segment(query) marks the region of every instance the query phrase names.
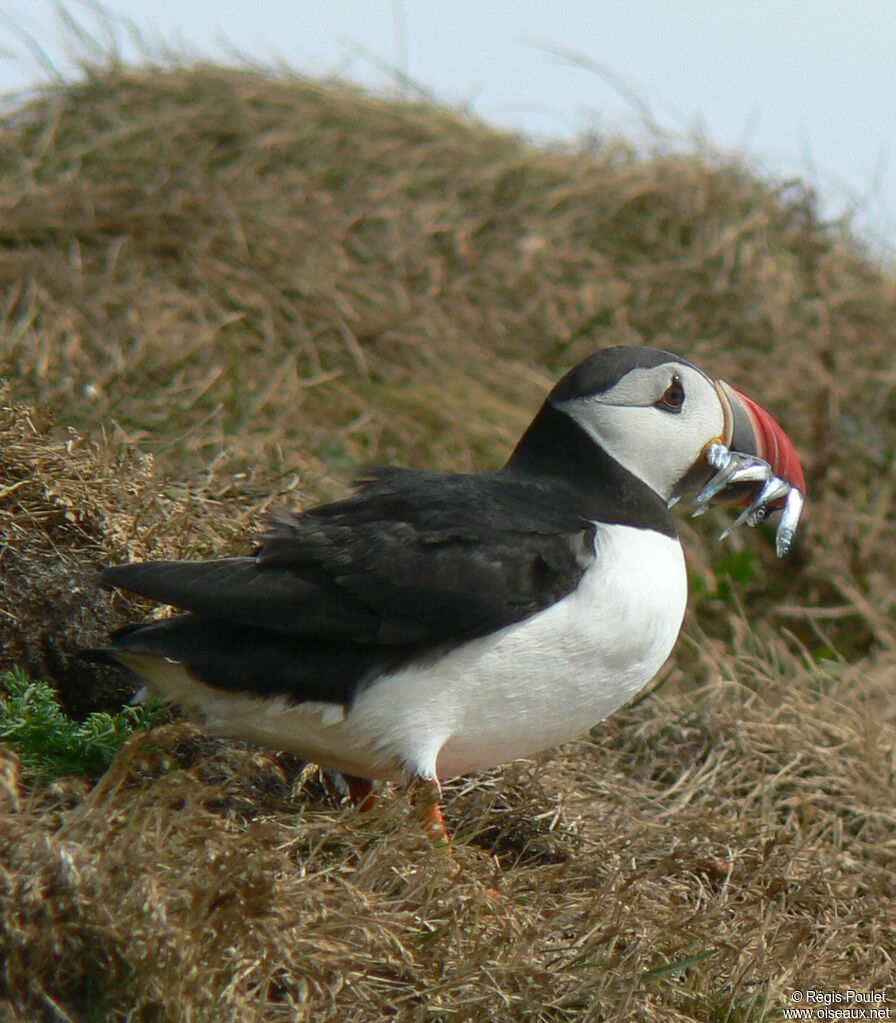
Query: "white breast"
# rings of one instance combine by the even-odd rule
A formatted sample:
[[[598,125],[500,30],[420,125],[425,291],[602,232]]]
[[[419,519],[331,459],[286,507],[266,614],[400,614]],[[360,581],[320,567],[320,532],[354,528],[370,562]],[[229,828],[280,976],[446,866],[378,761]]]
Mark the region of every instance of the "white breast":
[[[375,683],[356,700],[346,720],[380,757],[396,758],[412,771],[427,776],[450,777],[542,751],[584,733],[631,698],[655,675],[673,648],[683,618],[687,597],[687,578],[680,542],[652,531],[600,525],[596,534],[596,561],[570,595],[526,621],[461,646],[434,663],[411,665]]]
[[[360,693],[346,713],[338,705],[322,703],[291,704],[282,697],[270,699],[218,690],[200,683],[176,663],[131,664],[161,694],[193,712],[210,731],[294,752],[324,766],[365,777],[392,778],[408,774],[445,778],[492,766],[552,747],[582,734],[622,705],[651,680],[671,652],[682,622],[687,598],[686,572],[680,542],[655,532],[618,525],[598,525],[595,538],[596,559],[571,594],[529,619],[379,678]]]

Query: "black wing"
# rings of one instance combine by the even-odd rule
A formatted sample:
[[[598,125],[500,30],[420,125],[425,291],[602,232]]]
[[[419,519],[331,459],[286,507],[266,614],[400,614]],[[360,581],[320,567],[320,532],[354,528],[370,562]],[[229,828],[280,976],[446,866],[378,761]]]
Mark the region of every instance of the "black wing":
[[[290,636],[383,645],[427,645],[463,641],[524,619],[571,592],[594,557],[594,527],[573,514],[544,486],[496,474],[448,475],[394,469],[380,473],[346,501],[324,506],[301,515],[285,514],[271,517],[254,556],[209,562],[151,562],[107,569],[106,582],[220,621],[263,628]]]

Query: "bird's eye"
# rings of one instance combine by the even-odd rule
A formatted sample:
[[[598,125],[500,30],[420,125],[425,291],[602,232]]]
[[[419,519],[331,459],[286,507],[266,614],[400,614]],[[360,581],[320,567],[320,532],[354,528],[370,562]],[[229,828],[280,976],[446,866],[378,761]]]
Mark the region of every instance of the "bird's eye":
[[[656,402],[656,406],[664,411],[677,412],[681,411],[685,398],[685,392],[679,375],[674,375],[669,386],[661,398]]]

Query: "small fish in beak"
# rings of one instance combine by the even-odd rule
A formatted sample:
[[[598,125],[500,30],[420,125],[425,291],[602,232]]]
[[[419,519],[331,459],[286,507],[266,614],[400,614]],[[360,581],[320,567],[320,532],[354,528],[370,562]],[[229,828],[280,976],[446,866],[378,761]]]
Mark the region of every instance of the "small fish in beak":
[[[720,497],[731,505],[744,506],[744,510],[723,534],[722,539],[744,522],[751,527],[766,519],[773,511],[783,511],[776,532],[776,550],[779,557],[785,557],[790,551],[805,501],[806,486],[804,473],[793,443],[775,419],[758,404],[723,381],[717,381],[716,386],[724,411],[725,424],[723,437],[707,446],[704,452],[705,465],[714,473],[695,498],[695,516],[705,512],[713,499]]]

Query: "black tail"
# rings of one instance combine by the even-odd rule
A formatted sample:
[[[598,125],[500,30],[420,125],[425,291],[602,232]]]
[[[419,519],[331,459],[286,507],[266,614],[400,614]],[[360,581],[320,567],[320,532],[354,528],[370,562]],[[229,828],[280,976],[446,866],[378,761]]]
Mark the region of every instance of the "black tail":
[[[120,663],[112,655],[109,648],[88,648],[84,649],[80,649],[74,652],[74,657],[80,660],[92,663],[121,667]]]
[[[86,648],[75,651],[74,655],[77,659],[92,663],[122,667],[121,663],[115,656],[116,643],[110,646],[98,648]],[[130,623],[113,630],[110,635],[110,639],[114,641],[142,629],[146,623]]]

